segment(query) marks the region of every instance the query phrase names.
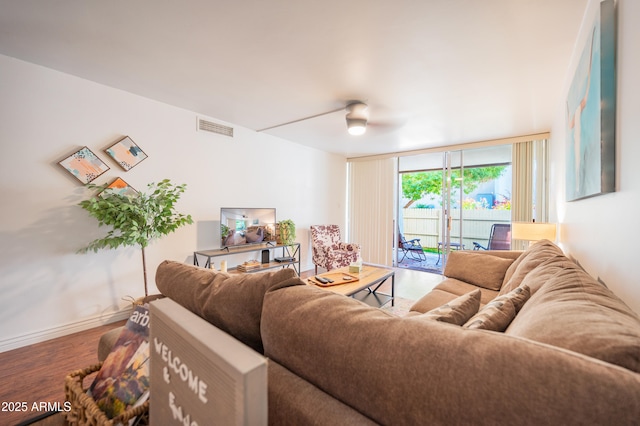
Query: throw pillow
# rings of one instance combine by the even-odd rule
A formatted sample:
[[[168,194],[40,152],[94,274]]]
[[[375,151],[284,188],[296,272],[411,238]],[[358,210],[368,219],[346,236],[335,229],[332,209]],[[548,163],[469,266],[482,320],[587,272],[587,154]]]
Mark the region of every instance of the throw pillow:
[[[478,311],[480,304],[481,291],[477,289],[464,295],[460,296],[441,306],[425,313],[415,317],[416,318],[430,319],[457,325],[462,325]]]
[[[464,328],[477,329],[484,329],[494,331],[504,331],[508,327],[527,300],[531,297],[531,291],[527,285],[523,285],[506,294],[498,296],[486,305],[473,317],[468,322],[464,324]]]
[[[260,325],[264,295],[269,288],[299,285],[305,285],[303,281],[296,277],[293,269],[286,268],[275,272],[267,272],[256,274],[225,274],[173,261],[165,261],[159,265],[156,274],[156,284],[159,291],[220,329],[235,337],[258,352],[263,353]]]
[[[521,285],[508,293],[497,296],[492,302],[495,301],[502,302],[500,301],[510,300],[513,304],[515,309],[516,315],[528,299],[530,298],[531,294],[530,288],[526,285]]]
[[[443,274],[447,277],[453,278],[485,288],[498,291],[502,286],[505,274],[507,270],[514,260],[491,255],[468,251],[452,251],[449,256]]]
[[[503,332],[515,317],[516,313],[515,307],[512,301],[508,299],[498,300],[495,299],[486,305],[475,315],[463,325],[464,328],[475,329],[480,329]]]

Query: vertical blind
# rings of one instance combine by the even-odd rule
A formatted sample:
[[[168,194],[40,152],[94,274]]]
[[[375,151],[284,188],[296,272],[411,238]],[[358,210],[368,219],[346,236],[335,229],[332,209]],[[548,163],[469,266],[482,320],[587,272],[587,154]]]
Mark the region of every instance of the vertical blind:
[[[348,228],[349,242],[360,244],[362,261],[381,265],[392,266],[393,256],[394,223],[396,200],[397,158],[392,158],[349,162]]]
[[[513,144],[512,173],[513,182],[512,187],[513,194],[512,199],[512,222],[530,222],[534,219],[538,222],[546,222],[548,218],[548,190],[547,149],[547,139],[531,141]],[[524,241],[514,241],[512,248],[521,250],[527,247]]]

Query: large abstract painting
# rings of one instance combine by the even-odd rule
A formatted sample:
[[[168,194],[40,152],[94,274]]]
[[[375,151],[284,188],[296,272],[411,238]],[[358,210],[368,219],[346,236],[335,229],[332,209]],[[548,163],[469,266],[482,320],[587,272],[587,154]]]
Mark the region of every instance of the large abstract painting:
[[[615,105],[616,101],[615,88],[615,25],[613,0],[606,0],[600,4],[600,9],[591,27],[576,70],[567,98],[566,106],[567,122],[567,157],[566,196],[568,201],[576,200],[615,191]]]

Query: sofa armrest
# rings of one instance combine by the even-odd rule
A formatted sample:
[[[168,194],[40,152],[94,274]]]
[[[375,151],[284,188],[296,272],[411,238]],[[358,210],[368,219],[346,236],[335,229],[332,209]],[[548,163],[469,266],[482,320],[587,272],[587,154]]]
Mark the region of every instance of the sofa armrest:
[[[99,340],[97,352],[99,361],[104,361],[111,351],[125,326],[121,326],[113,329],[105,333],[101,336]],[[161,294],[154,294],[152,295],[148,295],[141,299],[141,303],[146,304],[158,299],[164,298],[165,296]]]
[[[104,361],[111,351],[125,326],[120,326],[109,331],[103,334],[100,338],[97,351],[98,353],[98,359],[100,362]]]

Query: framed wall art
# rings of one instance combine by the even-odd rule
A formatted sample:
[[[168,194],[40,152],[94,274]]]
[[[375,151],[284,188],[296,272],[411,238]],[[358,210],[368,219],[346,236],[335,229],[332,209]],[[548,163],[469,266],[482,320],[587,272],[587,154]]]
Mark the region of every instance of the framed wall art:
[[[615,33],[614,4],[613,0],[605,0],[600,5],[580,57],[566,101],[566,138],[567,142],[566,159],[566,201],[573,201],[615,191],[615,126],[616,110]]]
[[[148,157],[137,144],[128,136],[126,136],[105,150],[125,171],[130,170],[142,161]]]
[[[87,147],[85,146],[72,154],[58,163],[81,182],[85,184],[89,183],[110,169],[110,168]]]
[[[110,194],[116,194],[124,196],[138,196],[138,191],[136,190],[127,183],[122,178],[118,177],[111,183],[99,194],[100,196]]]

